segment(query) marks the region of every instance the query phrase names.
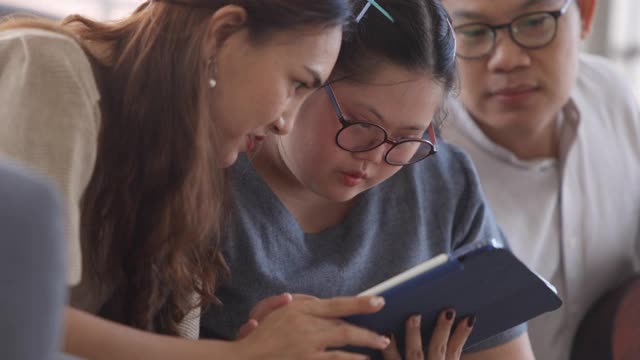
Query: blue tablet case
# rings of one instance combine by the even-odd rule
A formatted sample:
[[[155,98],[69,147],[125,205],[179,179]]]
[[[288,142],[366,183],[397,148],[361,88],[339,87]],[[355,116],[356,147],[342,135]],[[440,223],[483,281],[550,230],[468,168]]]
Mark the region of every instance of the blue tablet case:
[[[345,319],[350,322],[368,328],[382,334],[395,334],[399,347],[404,344],[406,320],[413,314],[421,313],[423,344],[427,346],[440,311],[451,307],[456,310],[457,320],[473,314],[477,317],[474,328],[464,347],[467,349],[503,331],[523,323],[539,315],[559,308],[563,304],[552,285],[531,271],[508,250],[492,239],[488,241],[469,244],[455,251],[445,263],[385,291],[379,294],[385,298],[386,304],[382,310],[375,314],[353,316]],[[362,348],[355,351],[374,354]]]

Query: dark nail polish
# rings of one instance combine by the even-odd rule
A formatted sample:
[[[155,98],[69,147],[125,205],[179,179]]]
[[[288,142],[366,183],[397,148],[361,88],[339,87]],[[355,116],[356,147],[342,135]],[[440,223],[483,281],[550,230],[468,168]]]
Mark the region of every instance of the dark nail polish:
[[[448,310],[445,315],[447,321],[448,320],[452,320],[454,315],[453,310]]]
[[[467,324],[470,328],[474,326],[476,319],[476,317],[474,316],[470,316],[467,320]]]

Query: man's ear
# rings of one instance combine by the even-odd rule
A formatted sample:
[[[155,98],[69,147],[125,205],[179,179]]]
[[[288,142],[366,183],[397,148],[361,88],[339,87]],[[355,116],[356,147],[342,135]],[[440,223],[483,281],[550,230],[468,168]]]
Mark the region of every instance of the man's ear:
[[[594,19],[597,5],[597,0],[576,0],[579,7],[581,19],[581,37],[583,40],[590,34]]]
[[[205,44],[207,51],[209,57],[214,56],[218,49],[220,49],[226,40],[232,35],[245,27],[248,19],[248,15],[245,9],[236,5],[226,5],[217,10],[209,19],[207,31],[207,36],[205,40]]]

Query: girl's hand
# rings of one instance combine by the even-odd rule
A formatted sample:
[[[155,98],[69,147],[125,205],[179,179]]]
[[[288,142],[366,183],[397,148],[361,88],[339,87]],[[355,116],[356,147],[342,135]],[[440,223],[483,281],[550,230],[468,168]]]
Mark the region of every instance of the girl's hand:
[[[451,309],[442,312],[438,319],[427,350],[427,356],[425,359],[420,328],[421,315],[415,315],[411,317],[406,321],[405,360],[456,360],[460,359],[464,345],[473,328],[475,317],[473,316],[462,319],[456,326],[452,335],[451,330],[454,325],[455,317],[455,311]],[[392,341],[389,347],[383,351],[384,360],[403,360],[398,350],[396,339],[392,337]]]

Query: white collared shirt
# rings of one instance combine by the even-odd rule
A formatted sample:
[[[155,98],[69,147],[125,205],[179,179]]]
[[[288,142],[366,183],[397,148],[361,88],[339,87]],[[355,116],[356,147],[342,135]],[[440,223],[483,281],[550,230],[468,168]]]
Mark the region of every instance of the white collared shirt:
[[[558,117],[560,158],[521,161],[510,151],[494,143],[480,130],[460,103],[456,101],[450,102],[449,115],[442,137],[466,150],[476,165],[485,194],[516,255],[531,268],[553,283],[564,301],[564,306],[555,312],[541,316],[529,322],[529,335],[537,358],[545,360],[568,360],[574,335],[581,320],[591,305],[608,290],[622,282],[640,269],[640,111],[630,87],[603,59],[584,54],[580,58],[578,81],[569,102]]]

